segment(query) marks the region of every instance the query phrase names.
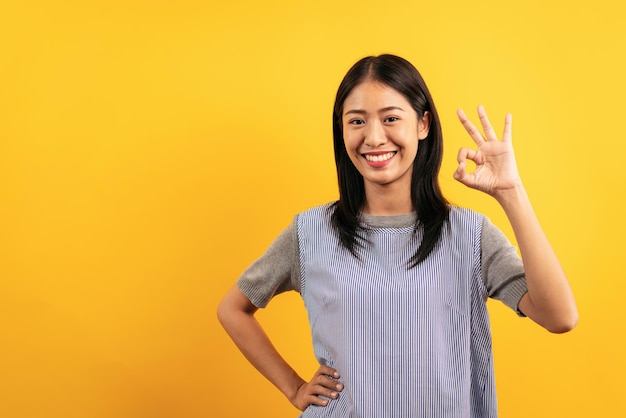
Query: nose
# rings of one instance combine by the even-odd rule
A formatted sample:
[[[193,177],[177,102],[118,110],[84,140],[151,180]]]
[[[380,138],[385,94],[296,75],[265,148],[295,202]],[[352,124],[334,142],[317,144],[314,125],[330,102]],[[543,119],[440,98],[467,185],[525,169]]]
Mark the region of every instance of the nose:
[[[375,148],[386,143],[387,141],[386,134],[382,125],[379,121],[375,120],[367,124],[365,132],[364,144],[372,148]]]

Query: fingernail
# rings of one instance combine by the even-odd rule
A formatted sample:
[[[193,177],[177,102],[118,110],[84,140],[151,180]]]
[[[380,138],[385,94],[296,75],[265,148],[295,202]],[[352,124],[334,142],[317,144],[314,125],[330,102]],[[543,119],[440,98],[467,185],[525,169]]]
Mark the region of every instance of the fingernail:
[[[332,392],[331,395],[332,398],[336,398],[338,397],[338,393],[336,392]]]
[[[342,390],[343,389],[343,385],[341,384],[337,384],[336,388],[339,390]]]
[[[334,377],[338,378],[339,377],[339,373],[337,372],[335,372],[333,373]]]

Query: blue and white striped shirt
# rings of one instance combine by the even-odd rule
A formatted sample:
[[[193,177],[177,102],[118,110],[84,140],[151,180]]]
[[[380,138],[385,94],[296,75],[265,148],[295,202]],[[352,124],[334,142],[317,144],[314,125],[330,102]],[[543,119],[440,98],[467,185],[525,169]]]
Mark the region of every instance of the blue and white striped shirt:
[[[330,227],[328,207],[317,207],[298,215],[297,227],[301,272],[301,293],[306,305],[311,327],[315,354],[319,362],[339,370],[345,388],[337,400],[331,400],[326,407],[310,406],[301,417],[360,417],[367,418],[412,417],[445,418],[496,417],[497,413],[490,328],[485,302],[488,292],[481,278],[480,245],[482,217],[474,212],[455,208],[450,212],[450,228],[444,228],[440,244],[423,263],[410,270],[407,265],[422,237],[412,226],[400,228],[368,228],[367,237],[370,242],[365,249],[358,249],[359,260],[339,244],[336,232]]]
[[[386,418],[390,417],[467,418],[497,417],[497,412],[489,320],[485,303],[488,296],[500,299],[514,309],[526,290],[521,262],[509,242],[485,217],[470,210],[453,207],[450,213],[450,226],[444,228],[440,243],[424,262],[411,270],[406,267],[422,237],[411,222],[379,222],[373,227],[365,217],[368,246],[358,250],[358,260],[339,243],[336,233],[331,226],[328,204],[300,213],[291,227],[280,236],[262,257],[246,270],[238,282],[240,288],[256,306],[263,307],[275,294],[292,289],[300,291],[308,313],[317,361],[338,369],[344,388],[337,400],[330,400],[327,407],[309,406],[300,417],[339,417]],[[483,225],[488,226],[489,243],[482,237]]]

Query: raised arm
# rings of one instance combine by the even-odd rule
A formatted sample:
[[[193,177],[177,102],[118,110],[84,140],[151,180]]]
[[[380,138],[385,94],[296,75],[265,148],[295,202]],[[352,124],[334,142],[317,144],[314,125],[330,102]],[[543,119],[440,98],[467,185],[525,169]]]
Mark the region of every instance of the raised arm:
[[[257,309],[235,284],[228,292],[222,300],[218,308],[218,319],[239,349],[253,366],[281,391],[297,409],[303,410],[311,404],[324,406],[329,402],[320,395],[333,399],[338,397],[338,393],[343,387],[335,379],[339,377],[338,371],[326,366],[321,366],[310,381],[306,382],[296,372],[279,354],[254,316]]]
[[[482,191],[494,197],[503,208],[512,226],[522,258],[529,292],[523,296],[519,304],[519,309],[530,318],[551,332],[560,333],[569,331],[575,327],[578,319],[576,304],[566,276],[556,255],[538,220],[522,182],[517,168],[512,143],[512,115],[506,114],[504,131],[501,142],[497,137],[490,123],[484,108],[480,105],[478,112],[484,134],[473,125],[462,110],[457,111],[459,119],[477,146],[477,149],[462,148],[458,154],[459,165],[454,174],[455,179],[469,187]],[[467,159],[477,164],[473,173],[468,173],[466,169]]]

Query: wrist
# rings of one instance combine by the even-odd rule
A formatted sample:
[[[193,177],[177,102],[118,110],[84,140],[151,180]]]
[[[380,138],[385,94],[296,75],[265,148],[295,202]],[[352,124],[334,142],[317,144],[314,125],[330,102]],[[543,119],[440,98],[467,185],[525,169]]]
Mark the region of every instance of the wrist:
[[[505,210],[509,207],[514,207],[520,204],[520,203],[529,200],[525,189],[521,181],[511,187],[497,191],[492,195]]]
[[[296,374],[293,380],[290,384],[288,388],[284,393],[287,398],[292,404],[297,406],[297,400],[298,394],[303,385],[308,383]]]

